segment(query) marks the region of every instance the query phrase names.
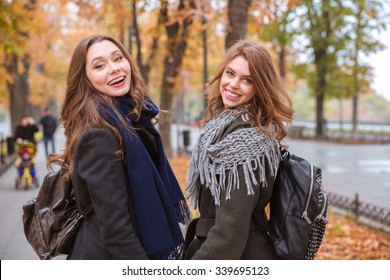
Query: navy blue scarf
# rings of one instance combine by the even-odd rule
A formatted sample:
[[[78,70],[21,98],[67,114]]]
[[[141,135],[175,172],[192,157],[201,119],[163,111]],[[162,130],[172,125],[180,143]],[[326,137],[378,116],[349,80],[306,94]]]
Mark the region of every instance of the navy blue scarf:
[[[130,131],[122,125],[118,117],[111,108],[105,106],[99,110],[102,115],[109,124],[117,128],[123,140],[125,153],[125,159],[127,170],[129,186],[132,195],[137,227],[142,245],[150,259],[181,259],[183,248],[183,237],[178,222],[184,223],[184,218],[189,215],[187,204],[165,154],[160,136],[151,121],[158,113],[158,108],[152,101],[148,100],[142,110],[140,119],[136,121],[134,114],[129,114],[134,106],[132,98],[126,96],[117,98],[118,102],[116,107],[120,114],[130,127],[142,128],[146,130],[154,136],[157,150],[157,158],[154,163],[143,143],[134,130]]]

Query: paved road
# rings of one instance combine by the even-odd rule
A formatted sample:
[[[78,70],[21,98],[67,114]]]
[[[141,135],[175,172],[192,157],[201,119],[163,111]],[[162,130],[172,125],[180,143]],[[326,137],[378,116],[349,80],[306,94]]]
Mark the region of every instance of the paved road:
[[[34,188],[31,188],[27,190],[15,189],[15,181],[17,174],[16,168],[12,167],[0,176],[0,214],[0,259],[5,260],[32,260],[39,259],[28,243],[24,235],[22,221],[22,205],[30,199],[35,198],[38,189]],[[43,141],[37,144],[36,164],[37,178],[41,180],[47,172]],[[64,145],[64,139],[62,130],[61,129],[56,133],[57,149],[61,149]]]
[[[290,151],[297,155],[305,158],[323,169],[323,180],[324,188],[333,192],[352,198],[358,193],[361,200],[375,205],[385,207],[390,209],[390,145],[352,145],[310,141],[300,141],[289,139]]]
[[[355,145],[321,142],[309,140],[302,140],[286,139],[290,152],[306,159],[322,168],[323,172],[323,180],[324,188],[335,193],[354,198],[356,193],[359,194],[360,200],[382,207],[390,208],[390,145]],[[173,126],[171,135],[172,143],[176,144],[183,143],[182,130],[190,130],[190,145],[194,145],[199,134],[199,130],[197,127],[179,126]]]
[[[291,152],[306,158],[323,169],[324,175],[323,181],[326,189],[352,198],[358,192],[363,201],[390,208],[390,145],[350,145],[326,143],[321,143],[313,141],[304,141],[288,140]],[[33,260],[37,258],[24,236],[22,224],[22,205],[36,195],[37,189],[23,190],[17,190],[13,187],[16,176],[16,168],[11,168],[0,177],[0,260]],[[47,171],[46,166],[43,143],[38,143],[37,166],[38,177],[42,178]],[[60,146],[65,142],[60,130],[55,137]]]

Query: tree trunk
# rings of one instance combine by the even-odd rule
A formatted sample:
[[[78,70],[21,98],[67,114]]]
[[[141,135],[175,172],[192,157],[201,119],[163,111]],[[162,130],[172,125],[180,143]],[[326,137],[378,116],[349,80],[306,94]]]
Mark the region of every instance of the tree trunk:
[[[166,116],[168,115],[163,114],[162,118],[160,118],[159,123],[159,130],[165,150],[166,154],[170,156],[172,153],[171,141],[170,132],[170,124],[171,116]],[[167,111],[171,109],[172,99],[172,94],[173,85],[169,83],[165,78],[163,82],[161,89],[161,95],[160,108],[163,110]]]
[[[30,89],[28,79],[29,81],[30,57],[26,52],[20,59],[15,52],[5,50],[5,68],[12,79],[12,81],[7,81],[7,86],[10,97],[10,105],[11,127],[13,133],[20,120],[23,115],[28,115],[36,117],[36,110],[29,100]],[[28,11],[32,11],[36,9],[36,0],[29,0],[24,3],[23,8]],[[20,30],[15,30],[23,41],[23,43],[27,43],[29,36],[28,32]],[[22,69],[19,73],[18,65],[22,64]]]
[[[205,7],[202,4],[202,16],[201,14],[202,21],[202,25],[203,27],[202,32],[203,52],[203,84],[204,94],[202,115],[203,115],[207,107],[208,102],[206,89],[206,85],[208,82],[208,63],[207,55],[208,57],[207,38],[207,23],[206,16],[204,12]]]
[[[136,57],[138,66],[146,84],[150,83],[149,82],[149,75],[151,66],[158,50],[158,45],[159,39],[158,32],[155,32],[153,36],[150,51],[149,56],[145,64],[143,60],[142,49],[142,45],[141,36],[139,30],[137,16],[136,6],[137,2],[136,0],[132,0],[132,19],[133,17],[132,30],[131,35],[129,39],[131,43],[131,37],[134,36],[136,42],[137,52]],[[159,29],[162,24],[162,17],[160,14],[156,28]]]
[[[328,85],[327,76],[329,73],[328,60],[328,56],[329,38],[332,34],[331,23],[330,15],[328,10],[324,9],[321,16],[324,27],[323,34],[324,32],[325,36],[322,35],[317,37],[315,44],[313,41],[314,55],[314,62],[316,70],[316,75],[317,75],[315,88],[316,100],[316,139],[323,139],[325,135],[324,134],[324,126],[323,128],[324,120],[324,104],[326,89]],[[312,27],[314,30],[317,26],[313,26],[313,22],[312,21]],[[315,32],[319,32],[317,29]]]
[[[356,18],[356,19],[358,23],[356,29],[357,39],[355,39],[354,46],[355,51],[353,55],[353,63],[354,61],[353,70],[353,80],[354,78],[353,87],[353,95],[354,93],[352,100],[352,132],[356,132],[357,128],[358,118],[358,95],[360,90],[358,73],[359,65],[359,53],[361,48],[359,43],[360,43],[358,39],[361,37],[361,33],[363,28],[361,25],[362,19],[363,6],[361,2],[358,2],[358,12]]]
[[[7,81],[7,85],[10,96],[10,107],[11,125],[12,133],[14,132],[16,127],[19,123],[22,116],[25,115],[33,115],[34,111],[32,106],[29,101],[28,68],[21,73],[18,72],[18,65],[19,59],[16,54],[12,52],[8,52],[6,55],[6,64],[5,62],[6,69],[12,78],[12,81]],[[25,56],[22,63],[25,67],[29,67],[28,58]]]
[[[355,132],[356,132],[357,128],[358,118],[358,97],[357,93],[353,96],[352,101],[352,131]]]
[[[133,41],[132,41],[134,30],[133,32],[133,28],[134,27],[130,26],[128,28],[128,51],[131,56],[133,56]]]
[[[314,54],[315,58],[315,65],[317,78],[317,82],[315,87],[316,99],[316,139],[323,139],[324,137],[323,125],[324,121],[323,115],[324,111],[324,103],[325,91],[327,84],[326,76],[328,72],[327,61],[326,57],[327,55],[327,51],[324,43],[323,45],[317,47]]]
[[[283,47],[282,46],[279,52],[278,51],[279,63],[279,71],[280,75],[283,79],[284,80],[286,75],[285,58],[285,48]]]
[[[225,48],[227,49],[229,48],[240,39],[245,38],[247,29],[248,11],[251,4],[253,0],[229,0],[228,7],[228,18],[229,24],[227,27],[227,34],[225,44]]]
[[[137,50],[136,57],[137,63],[141,73],[144,79],[146,84],[148,84],[149,76],[149,72],[148,70],[143,63],[142,52],[142,45],[139,30],[138,24],[136,6],[137,2],[138,1],[134,0],[132,2],[132,21],[133,19],[132,30],[131,35],[134,35],[136,43]]]
[[[193,14],[188,15],[180,21],[178,20],[172,23],[166,24],[169,22],[168,13],[168,0],[162,0],[160,14],[163,24],[164,22],[167,35],[167,52],[164,61],[164,67],[162,84],[161,89],[161,102],[160,106],[161,110],[170,111],[172,107],[172,101],[173,99],[175,82],[176,78],[180,72],[185,51],[187,46],[188,32],[188,27],[193,23]],[[165,116],[160,119],[159,128],[166,153],[169,157],[172,153],[170,134],[170,120]],[[185,6],[184,0],[181,0],[178,9],[178,13],[184,14]],[[190,1],[190,10],[195,8],[194,2]]]
[[[324,99],[324,95],[323,93],[319,93],[316,99],[316,139],[323,139],[324,137],[324,129],[323,125],[324,121],[323,115]]]
[[[343,130],[343,104],[341,96],[339,99],[339,123],[340,131],[344,131]]]

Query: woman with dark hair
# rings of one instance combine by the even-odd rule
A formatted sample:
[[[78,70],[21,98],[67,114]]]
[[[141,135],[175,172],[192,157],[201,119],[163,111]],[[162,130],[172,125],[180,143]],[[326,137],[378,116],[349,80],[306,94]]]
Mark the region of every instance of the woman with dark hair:
[[[193,196],[199,208],[200,218],[191,222],[187,232],[187,259],[276,259],[272,244],[264,227],[266,218],[265,207],[269,203],[281,155],[279,148],[283,139],[287,134],[286,125],[292,122],[293,110],[282,81],[274,66],[270,53],[262,46],[249,40],[242,40],[233,45],[227,52],[207,88],[208,100],[204,122],[205,126],[193,151],[187,188],[189,196]],[[196,239],[192,238],[191,233],[195,233]]]
[[[188,213],[187,205],[164,152],[160,136],[152,123],[159,111],[151,99],[146,86],[132,59],[120,42],[109,36],[95,35],[82,40],[75,49],[69,67],[65,100],[61,112],[61,117],[67,138],[64,152],[49,158],[49,164],[60,161],[64,162],[68,168],[63,175],[63,180],[71,180],[74,187],[77,207],[81,212],[91,204],[93,210],[81,224],[72,252],[68,255],[68,259],[181,259],[183,244],[183,238],[179,224],[183,222]]]

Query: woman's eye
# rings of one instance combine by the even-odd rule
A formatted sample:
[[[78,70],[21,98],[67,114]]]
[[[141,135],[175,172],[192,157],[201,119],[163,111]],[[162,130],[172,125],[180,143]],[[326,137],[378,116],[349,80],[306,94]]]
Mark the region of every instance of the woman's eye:
[[[230,71],[226,71],[226,75],[229,77],[234,77],[234,73]]]
[[[243,81],[244,84],[249,85],[250,85],[252,81],[250,79],[246,78],[244,78]]]
[[[119,56],[113,61],[119,62],[123,60],[123,56]]]
[[[96,64],[94,67],[94,69],[102,69],[104,66],[104,64]]]

